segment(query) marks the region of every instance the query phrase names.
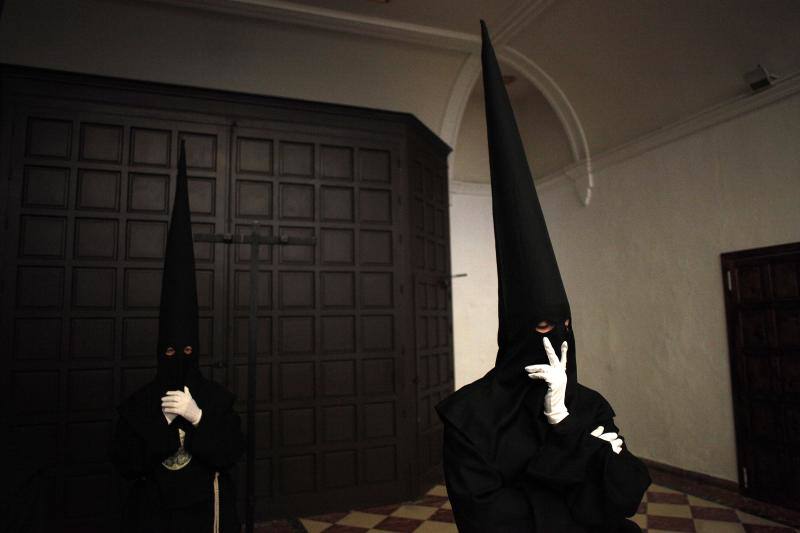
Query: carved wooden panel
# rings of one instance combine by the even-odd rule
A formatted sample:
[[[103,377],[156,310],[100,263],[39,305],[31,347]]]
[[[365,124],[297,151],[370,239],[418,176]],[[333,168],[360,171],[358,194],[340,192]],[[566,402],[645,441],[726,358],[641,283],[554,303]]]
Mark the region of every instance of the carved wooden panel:
[[[745,494],[796,509],[800,500],[797,466],[800,462],[797,443],[800,430],[800,346],[800,245],[794,244],[722,255],[732,374],[740,481]]]

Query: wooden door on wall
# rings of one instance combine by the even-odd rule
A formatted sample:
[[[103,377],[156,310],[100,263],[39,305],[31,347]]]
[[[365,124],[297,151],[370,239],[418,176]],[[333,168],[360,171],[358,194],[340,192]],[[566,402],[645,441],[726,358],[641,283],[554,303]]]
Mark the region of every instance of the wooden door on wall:
[[[724,254],[722,258],[736,427],[740,485],[746,495],[800,510],[800,243]]]
[[[292,124],[286,112],[260,109],[250,98],[234,118],[236,95],[181,98],[181,89],[109,80],[72,88],[62,75],[55,83],[46,77],[35,89],[48,97],[29,96],[27,78],[4,96],[2,162],[5,197],[0,363],[1,426],[13,462],[11,476],[15,481],[30,480],[43,495],[39,517],[53,530],[114,531],[125,489],[107,459],[117,403],[153,377],[162,263],[180,140],[186,140],[194,233],[248,232],[256,219],[262,233],[317,238],[316,246],[262,246],[260,255],[256,436],[257,517],[286,516],[410,499],[418,488],[414,342],[409,210],[404,123],[389,127],[385,117],[370,123],[366,115],[325,118],[331,125]],[[202,371],[238,394],[238,410],[244,415],[246,384],[248,247],[196,242]],[[242,116],[284,112],[282,121]],[[8,483],[0,496],[6,501],[18,485]],[[229,115],[210,113],[218,100]],[[444,348],[431,348],[437,366]],[[160,99],[183,106],[180,111],[167,107]],[[245,477],[239,468],[241,499]]]

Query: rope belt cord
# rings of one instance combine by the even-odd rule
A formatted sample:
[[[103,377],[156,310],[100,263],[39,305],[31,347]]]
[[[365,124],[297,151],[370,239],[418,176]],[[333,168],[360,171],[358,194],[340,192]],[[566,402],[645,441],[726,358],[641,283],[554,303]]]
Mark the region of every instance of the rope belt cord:
[[[219,476],[219,472],[215,472],[213,483],[214,497],[214,510],[213,533],[219,533],[219,482],[218,480]]]

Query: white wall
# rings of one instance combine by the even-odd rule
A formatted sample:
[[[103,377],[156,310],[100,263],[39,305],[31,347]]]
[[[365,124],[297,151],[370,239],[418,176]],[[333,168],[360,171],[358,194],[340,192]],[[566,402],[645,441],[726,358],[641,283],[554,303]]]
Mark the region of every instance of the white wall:
[[[571,181],[565,179],[540,187],[539,193],[574,314],[579,380],[603,393],[616,409],[618,423],[633,451],[641,456],[683,468],[731,480],[737,479],[728,351],[719,253],[800,241],[800,94],[599,171],[591,205],[580,206]],[[456,184],[451,195],[454,273],[467,272],[469,277],[454,279],[455,366],[457,387],[482,376],[493,364],[496,351],[496,279],[488,188],[469,184]]]
[[[0,62],[141,80],[304,99],[408,112],[413,114],[434,131],[439,131],[451,88],[466,54],[429,47],[232,16],[136,1],[128,2],[93,0],[6,0],[0,21]]]
[[[494,247],[494,236],[489,185],[460,182],[452,182],[450,188],[451,266],[453,275],[464,274],[468,276],[454,278],[452,285],[452,298],[455,359],[454,363],[455,385],[456,389],[479,378],[494,366],[497,349],[496,335],[498,326],[497,303],[497,276]]]

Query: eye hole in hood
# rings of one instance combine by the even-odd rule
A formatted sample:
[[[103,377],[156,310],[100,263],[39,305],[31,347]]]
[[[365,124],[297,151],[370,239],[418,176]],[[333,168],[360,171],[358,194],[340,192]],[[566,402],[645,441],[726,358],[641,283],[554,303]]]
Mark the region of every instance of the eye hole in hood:
[[[539,333],[548,333],[555,328],[556,322],[549,320],[540,321],[534,329]],[[568,331],[570,323],[569,318],[564,321],[564,326]]]

